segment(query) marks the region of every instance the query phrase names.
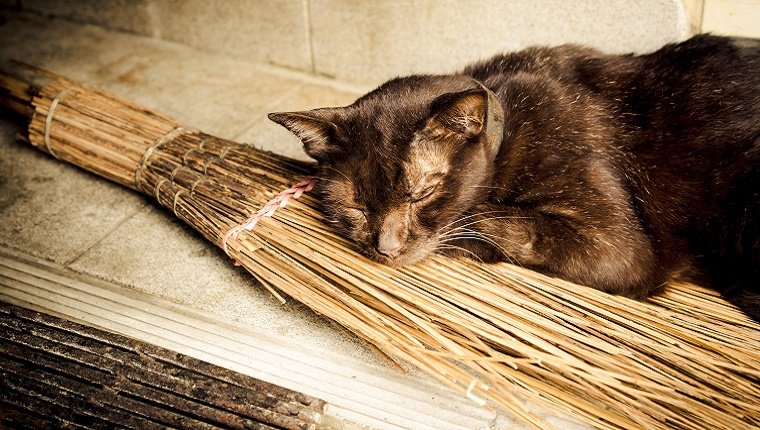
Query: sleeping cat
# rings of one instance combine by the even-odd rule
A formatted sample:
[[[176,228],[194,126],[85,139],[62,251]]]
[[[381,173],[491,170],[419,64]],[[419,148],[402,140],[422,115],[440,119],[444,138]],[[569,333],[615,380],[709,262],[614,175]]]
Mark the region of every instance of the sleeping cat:
[[[370,258],[392,265],[414,264],[434,252],[466,256],[487,262],[508,261],[604,291],[641,299],[674,277],[712,284],[756,318],[760,318],[760,109],[760,41],[701,35],[645,55],[606,55],[592,49],[570,45],[548,48],[537,47],[497,56],[450,75],[420,75],[392,79],[348,106],[268,115],[302,139],[306,153],[318,161],[322,179],[318,184],[328,215]]]

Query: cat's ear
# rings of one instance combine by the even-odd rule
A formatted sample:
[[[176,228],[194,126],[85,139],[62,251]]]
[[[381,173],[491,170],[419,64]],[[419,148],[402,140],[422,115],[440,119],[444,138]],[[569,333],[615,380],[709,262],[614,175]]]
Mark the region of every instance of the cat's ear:
[[[342,147],[338,138],[338,126],[334,123],[335,109],[325,108],[299,112],[278,112],[267,115],[269,119],[285,127],[299,138],[303,143],[306,154],[319,161],[334,157],[342,152]]]
[[[461,92],[445,94],[436,99],[432,106],[432,116],[428,122],[428,126],[442,126],[461,135],[466,138],[474,137],[479,135],[485,126],[488,101],[488,94],[484,89],[480,88]]]

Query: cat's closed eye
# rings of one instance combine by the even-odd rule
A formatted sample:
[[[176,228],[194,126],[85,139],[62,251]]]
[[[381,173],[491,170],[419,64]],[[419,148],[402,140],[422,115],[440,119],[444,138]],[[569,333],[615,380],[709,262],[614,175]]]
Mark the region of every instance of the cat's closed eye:
[[[439,183],[435,184],[427,187],[421,190],[412,192],[410,195],[410,201],[414,203],[423,201],[427,199],[432,196],[435,191],[437,190]]]
[[[433,196],[438,189],[445,176],[445,174],[441,172],[435,172],[433,173],[428,173],[423,181],[415,186],[410,185],[410,189],[408,196],[409,201],[413,203],[420,202]]]
[[[350,214],[356,218],[363,218],[365,221],[368,220],[366,207],[355,203],[350,205],[345,206],[345,208]]]

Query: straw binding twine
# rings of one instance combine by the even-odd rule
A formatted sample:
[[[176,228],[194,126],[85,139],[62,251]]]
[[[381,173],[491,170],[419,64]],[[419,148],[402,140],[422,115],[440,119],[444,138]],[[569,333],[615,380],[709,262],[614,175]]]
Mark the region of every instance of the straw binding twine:
[[[315,177],[306,177],[295,185],[279,193],[262,208],[249,218],[242,223],[232,227],[223,235],[220,244],[223,250],[234,259],[228,250],[227,243],[230,238],[235,238],[243,230],[251,231],[262,217],[272,217],[277,209],[285,207],[291,198],[296,199],[300,198],[304,193],[312,190],[316,182]],[[236,259],[235,261],[236,266],[240,264]]]
[[[152,145],[147,148],[139,162],[135,172],[135,184],[137,189],[142,192],[146,193],[141,184],[142,172],[148,160],[153,152],[161,145],[175,138],[179,135],[191,131],[195,131],[197,130],[187,127],[180,126],[173,129],[156,139]]]
[[[66,94],[68,94],[70,91],[79,87],[78,85],[72,85],[65,88],[58,93],[52,101],[49,109],[45,119],[44,128],[44,144],[47,152],[55,158],[60,160],[60,157],[54,152],[50,146],[50,129],[52,122],[54,113],[58,105]]]

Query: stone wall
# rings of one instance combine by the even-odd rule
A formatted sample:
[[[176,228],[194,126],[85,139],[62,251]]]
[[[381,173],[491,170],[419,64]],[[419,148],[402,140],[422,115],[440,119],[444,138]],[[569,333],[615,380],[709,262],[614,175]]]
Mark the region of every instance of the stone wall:
[[[149,0],[1,0],[2,7],[15,7],[33,13],[58,17],[182,43],[196,48],[226,53],[232,56],[359,83],[376,83],[394,76],[412,73],[447,72],[456,70],[466,63],[500,52],[537,44],[583,43],[611,52],[645,52],[666,43],[683,39],[701,29],[703,11],[718,11],[705,20],[713,31],[718,31],[737,19],[747,21],[746,8],[760,9],[760,0],[593,0],[577,1],[555,0]],[[731,17],[729,12],[742,7],[740,16]]]

